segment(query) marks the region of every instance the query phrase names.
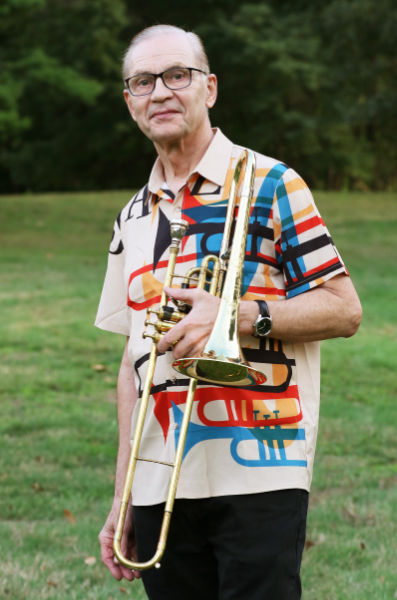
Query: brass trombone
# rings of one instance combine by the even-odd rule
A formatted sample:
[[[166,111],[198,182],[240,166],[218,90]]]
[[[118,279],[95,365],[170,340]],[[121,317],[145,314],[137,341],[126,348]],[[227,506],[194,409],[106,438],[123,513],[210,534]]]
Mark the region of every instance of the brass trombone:
[[[175,267],[181,241],[189,224],[183,220],[171,220],[171,237],[170,254],[164,284],[170,288],[175,278],[181,278],[187,287],[192,284],[220,297],[220,304],[212,332],[201,356],[182,358],[173,362],[173,368],[190,378],[183,418],[180,429],[178,442],[173,463],[166,463],[140,456],[139,451],[142,434],[147,412],[157,356],[157,344],[162,334],[185,316],[190,308],[176,301],[176,309],[168,305],[168,298],[163,290],[159,309],[149,309],[146,325],[155,327],[154,333],[143,332],[143,337],[149,337],[153,339],[145,381],[134,431],[131,452],[124,485],[118,520],[113,543],[114,555],[121,564],[133,570],[145,570],[154,566],[158,568],[165,549],[183,456],[187,433],[198,379],[220,385],[235,386],[257,385],[266,382],[266,375],[252,368],[244,358],[238,338],[238,313],[250,211],[252,201],[255,169],[255,157],[252,151],[244,150],[238,159],[233,175],[222,241],[219,255],[206,255],[200,267],[191,269],[185,276],[175,274]],[[156,552],[148,562],[137,562],[129,560],[121,551],[121,543],[137,461],[147,461],[169,466],[171,471],[163,519]],[[150,321],[150,313],[157,316],[157,322]],[[236,221],[233,216],[238,203],[238,213]],[[232,227],[235,220],[235,229],[232,241]]]

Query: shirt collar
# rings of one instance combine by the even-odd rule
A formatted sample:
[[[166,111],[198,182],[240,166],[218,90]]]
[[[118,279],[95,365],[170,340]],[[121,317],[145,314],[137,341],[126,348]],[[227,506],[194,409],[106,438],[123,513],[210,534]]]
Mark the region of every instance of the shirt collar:
[[[196,167],[192,171],[188,178],[196,172],[208,180],[219,186],[223,186],[225,180],[231,157],[233,148],[233,143],[223,134],[219,128],[214,128],[214,135],[209,146]],[[149,191],[157,195],[160,189],[166,189],[167,187],[164,177],[163,168],[158,156],[151,171],[148,184]]]

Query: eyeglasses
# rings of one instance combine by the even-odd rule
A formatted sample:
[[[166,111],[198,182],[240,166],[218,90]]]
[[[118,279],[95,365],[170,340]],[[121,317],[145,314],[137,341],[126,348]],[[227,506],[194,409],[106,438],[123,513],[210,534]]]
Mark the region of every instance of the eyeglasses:
[[[199,69],[190,67],[173,67],[159,74],[145,73],[139,74],[126,79],[125,78],[125,83],[128,90],[133,96],[144,96],[152,93],[155,87],[157,79],[160,78],[165,86],[171,90],[179,90],[187,87],[191,84],[192,78],[192,71],[196,71],[207,75],[207,73]]]

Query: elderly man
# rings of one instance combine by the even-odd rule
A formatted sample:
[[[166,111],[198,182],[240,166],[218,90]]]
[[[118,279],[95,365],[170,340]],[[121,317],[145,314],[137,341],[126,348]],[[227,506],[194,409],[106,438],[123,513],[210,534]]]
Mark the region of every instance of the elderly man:
[[[239,339],[250,364],[267,375],[265,384],[232,388],[198,381],[167,548],[160,568],[141,572],[149,599],[290,599],[301,598],[300,565],[304,543],[307,509],[317,431],[319,403],[319,340],[354,334],[361,320],[361,307],[350,278],[303,180],[282,162],[257,153],[253,200],[248,232],[239,315]],[[96,324],[101,328],[125,335],[127,340],[118,378],[119,447],[113,505],[99,537],[103,561],[116,579],[140,577],[140,572],[128,570],[114,560],[112,544],[130,449],[131,425],[144,381],[151,341],[142,337],[147,308],[159,302],[169,255],[169,221],[181,217],[189,223],[176,263],[183,271],[200,264],[205,254],[219,252],[233,169],[242,150],[210,125],[209,112],[217,98],[217,78],[210,71],[203,45],[196,35],[171,26],[159,25],[144,30],[133,39],[124,59],[125,100],[133,120],[154,145],[158,156],[147,183],[122,210],[116,221]],[[200,355],[211,332],[220,300],[203,289],[174,287],[166,292],[191,306],[191,311],[158,341],[158,361],[152,386],[151,407],[142,442],[144,455],[167,461],[173,456],[189,380],[172,369],[173,359]],[[153,555],[162,518],[169,468],[148,462],[138,465],[122,545],[128,555],[144,561]]]

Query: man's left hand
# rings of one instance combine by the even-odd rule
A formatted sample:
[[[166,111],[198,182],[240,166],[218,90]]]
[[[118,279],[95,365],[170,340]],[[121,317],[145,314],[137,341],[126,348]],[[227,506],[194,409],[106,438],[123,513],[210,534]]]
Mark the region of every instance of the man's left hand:
[[[192,307],[190,311],[180,322],[173,326],[171,330],[166,333],[158,343],[157,348],[159,353],[163,353],[172,346],[173,354],[175,359],[192,356],[199,356],[203,350],[212,330],[218,310],[220,299],[205,291],[199,288],[183,289],[166,287],[164,290],[167,295],[178,300],[185,302]]]

